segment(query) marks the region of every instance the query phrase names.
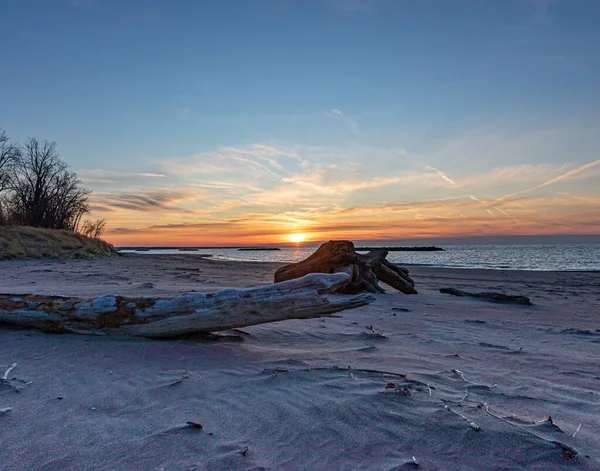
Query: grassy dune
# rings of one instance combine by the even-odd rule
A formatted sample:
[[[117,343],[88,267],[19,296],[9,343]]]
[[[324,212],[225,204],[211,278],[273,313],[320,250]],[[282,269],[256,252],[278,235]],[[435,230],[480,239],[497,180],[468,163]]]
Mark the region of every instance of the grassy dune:
[[[87,237],[64,230],[57,230],[20,226],[10,227],[0,226],[0,259],[37,258],[91,258],[116,256],[117,253],[112,245],[100,239]]]

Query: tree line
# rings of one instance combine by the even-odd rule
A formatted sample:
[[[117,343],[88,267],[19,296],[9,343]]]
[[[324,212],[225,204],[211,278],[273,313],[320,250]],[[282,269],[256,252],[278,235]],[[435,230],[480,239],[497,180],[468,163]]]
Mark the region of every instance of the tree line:
[[[89,237],[97,237],[101,235],[106,223],[101,219],[95,221],[83,220],[84,216],[90,212],[89,200],[90,190],[83,187],[75,172],[70,171],[68,165],[60,159],[55,142],[30,138],[23,144],[12,142],[4,130],[0,129],[0,225],[23,225],[54,229],[62,229],[80,233]]]

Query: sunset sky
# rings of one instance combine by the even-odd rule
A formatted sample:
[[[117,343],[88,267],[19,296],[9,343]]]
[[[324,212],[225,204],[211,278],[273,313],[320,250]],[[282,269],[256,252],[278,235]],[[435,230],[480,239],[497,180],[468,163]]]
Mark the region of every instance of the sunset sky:
[[[374,240],[520,234],[600,234],[600,0],[213,0],[193,1],[63,0],[3,0],[0,12],[0,125],[14,140],[23,141],[29,136],[56,141],[60,153],[92,191],[92,216],[108,220],[106,239],[117,245],[230,245],[289,242],[289,234],[300,233],[315,241],[334,238]]]

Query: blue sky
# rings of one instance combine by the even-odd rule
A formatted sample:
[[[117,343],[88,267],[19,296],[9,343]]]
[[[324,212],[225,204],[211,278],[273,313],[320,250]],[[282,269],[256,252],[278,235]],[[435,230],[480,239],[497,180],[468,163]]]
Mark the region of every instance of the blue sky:
[[[61,155],[94,191],[95,214],[106,217],[115,241],[147,240],[156,233],[201,243],[216,240],[277,240],[289,231],[302,231],[318,237],[356,235],[374,223],[396,229],[371,231],[365,238],[388,238],[405,228],[422,236],[522,233],[600,233],[600,167],[595,163],[600,157],[600,52],[600,2],[589,0],[231,0],[210,1],[3,0],[0,20],[3,71],[0,75],[0,125],[18,142],[31,135],[57,141]],[[222,227],[220,233],[208,229],[203,239],[198,228]],[[340,232],[324,221],[337,221]],[[409,214],[397,208],[412,204]]]

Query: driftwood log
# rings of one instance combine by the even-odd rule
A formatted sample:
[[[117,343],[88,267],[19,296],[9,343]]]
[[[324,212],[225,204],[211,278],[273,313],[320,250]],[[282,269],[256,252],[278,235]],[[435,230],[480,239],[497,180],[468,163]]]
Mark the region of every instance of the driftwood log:
[[[274,279],[276,283],[301,277],[311,273],[345,273],[349,275],[348,281],[337,288],[336,292],[348,294],[364,291],[375,293],[383,293],[384,289],[380,287],[378,281],[382,281],[397,290],[406,294],[416,294],[414,282],[410,277],[407,269],[393,264],[385,259],[388,253],[386,249],[376,249],[364,254],[356,253],[353,242],[348,241],[330,241],[321,245],[318,250],[305,260],[282,267],[277,270]]]
[[[112,295],[103,296],[90,300],[68,297],[33,295],[0,295],[0,323],[58,333],[101,334],[116,334],[154,338],[166,338],[198,333],[207,333],[290,319],[306,319],[326,316],[336,312],[366,305],[375,299],[367,294],[330,300],[324,295],[349,282],[350,275],[342,273],[330,274],[311,274],[299,279],[247,289],[227,289],[211,294],[195,292],[185,293],[169,299],[145,298],[131,298]]]

